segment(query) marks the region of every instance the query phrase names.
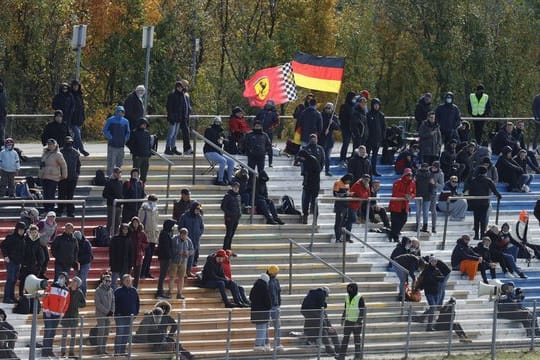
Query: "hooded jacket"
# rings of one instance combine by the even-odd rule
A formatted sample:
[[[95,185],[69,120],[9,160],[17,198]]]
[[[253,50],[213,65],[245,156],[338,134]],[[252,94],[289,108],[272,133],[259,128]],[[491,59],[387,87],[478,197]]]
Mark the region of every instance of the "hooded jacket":
[[[137,126],[138,120],[144,117],[144,109],[143,102],[142,98],[139,98],[135,90],[129,94],[124,103],[125,111],[125,117],[129,122],[131,130]]]
[[[11,173],[17,172],[20,168],[20,159],[18,154],[13,147],[9,148],[5,146],[0,152],[0,167],[3,171]]]
[[[55,264],[60,264],[66,267],[72,266],[78,259],[79,248],[78,247],[78,241],[74,238],[73,234],[68,234],[64,232],[64,233],[60,235],[55,238],[51,245],[51,252],[55,259]]]
[[[124,236],[125,235],[118,234],[111,239],[109,247],[109,265],[113,273],[117,273],[122,274],[129,273],[132,265],[134,261],[134,248],[131,241],[130,237],[128,235]]]
[[[9,261],[14,264],[22,264],[24,260],[25,256],[25,238],[24,233],[22,236],[18,234],[17,226],[12,233],[6,236],[4,241],[0,244],[0,248],[2,252],[3,258],[9,258]]]
[[[70,91],[72,95],[73,101],[73,115],[71,121],[71,125],[77,126],[81,127],[84,123],[86,118],[85,115],[85,110],[82,92],[82,87],[79,81],[74,79],[71,83]],[[73,90],[73,86],[76,84],[79,85],[79,89],[76,91]]]
[[[159,219],[159,214],[157,204],[158,203],[152,204],[148,201],[143,203],[138,212],[138,217],[143,225],[148,241],[151,243],[157,244],[159,235],[158,225]]]
[[[425,95],[422,95],[418,101],[415,108],[415,112],[414,116],[417,124],[417,130],[418,130],[422,123],[427,119],[429,111],[431,111],[431,101],[429,104],[426,100]]]
[[[164,221],[162,229],[159,235],[158,244],[158,258],[160,261],[165,260],[170,260],[173,256],[173,234],[172,230],[176,223],[174,220],[169,219]]]
[[[148,245],[148,239],[144,231],[144,227],[141,222],[137,228],[135,228],[132,221],[129,226],[129,237],[131,241],[133,249],[134,256],[132,266],[138,266],[142,265],[143,259],[145,254],[146,248]]]
[[[110,284],[106,284],[102,282],[96,289],[94,295],[95,313],[96,317],[103,317],[107,316],[111,313],[114,313],[115,309],[114,292]]]
[[[512,158],[507,158],[507,154],[511,153],[511,149],[503,149],[503,153],[499,157],[495,165],[499,176],[499,181],[509,183],[512,187],[518,184],[514,184],[515,180],[519,178],[519,175],[523,175],[524,171],[520,165]]]
[[[322,117],[320,112],[313,106],[308,106],[302,113],[299,120],[298,125],[301,129],[301,141],[304,143],[308,143],[311,134],[315,133],[319,136],[322,130]]]
[[[59,181],[67,178],[68,174],[67,169],[67,165],[63,156],[59,151],[58,144],[56,144],[54,149],[50,150],[46,147],[43,152],[41,159],[40,177],[43,181],[43,179],[50,180],[58,182]]]
[[[268,284],[264,279],[259,278],[255,282],[250,292],[249,297],[251,304],[251,322],[256,323],[261,323],[268,322],[270,315],[269,311],[272,307],[269,288]]]
[[[63,119],[62,123],[67,129],[71,124],[72,119],[74,114],[75,102],[72,93],[69,89],[69,86],[67,83],[62,83],[58,89],[58,93],[54,97],[52,101],[52,106],[53,110],[62,110],[63,114]],[[66,92],[62,91],[64,86],[68,87],[68,91]]]
[[[189,94],[176,89],[170,93],[167,98],[166,108],[167,110],[167,121],[171,124],[179,123],[189,121],[189,117],[192,111],[190,99]]]
[[[435,112],[436,121],[440,124],[441,133],[449,133],[455,131],[460,126],[461,122],[461,117],[459,108],[453,102],[449,104],[445,103],[439,105]],[[454,99],[453,94],[447,93],[445,97],[450,96]]]
[[[103,133],[108,141],[108,145],[115,148],[123,148],[129,139],[130,137],[130,124],[128,120],[124,117],[119,116],[119,111],[125,111],[124,106],[118,106],[115,111],[115,115],[108,118],[103,128]]]
[[[452,252],[451,259],[451,263],[453,268],[459,268],[461,261],[466,260],[479,260],[480,256],[467,244],[465,242],[461,237],[457,241],[455,246]]]
[[[183,227],[187,228],[189,232],[189,237],[195,245],[198,245],[201,238],[204,232],[204,223],[203,218],[200,213],[198,214],[195,213],[195,209],[200,205],[198,202],[194,201],[191,205],[189,210],[183,214],[180,218],[178,222],[178,227],[179,229]]]
[[[417,171],[415,179],[416,187],[416,196],[421,197],[424,201],[427,200],[429,201],[435,194],[435,184],[432,183],[433,177],[429,169],[422,168]]]
[[[222,200],[220,208],[224,212],[224,216],[232,220],[239,220],[241,216],[241,202],[240,193],[236,193],[230,188],[225,195]]]
[[[340,106],[339,113],[339,120],[342,132],[350,132],[350,125],[354,100],[356,93],[351,91],[349,91],[346,96],[344,103]]]
[[[466,188],[465,190],[468,190],[470,196],[487,196],[492,193],[496,195],[500,200],[501,195],[498,191],[493,181],[485,176],[485,174],[478,174],[467,183],[465,184]],[[485,209],[489,208],[490,199],[467,199],[470,210],[485,208]]]
[[[269,106],[268,108],[266,104],[265,107],[258,112],[254,120],[260,120],[263,127],[263,131],[267,133],[271,133],[273,129],[279,125],[279,116],[274,106]]]
[[[366,114],[366,119],[368,130],[368,135],[366,143],[372,147],[380,147],[385,139],[386,132],[386,128],[385,115],[380,110],[381,103],[379,99],[375,98],[371,100],[371,107],[370,111]],[[375,104],[379,104],[379,110],[375,110],[374,107]]]
[[[509,146],[513,149],[511,150],[516,152],[519,147],[516,140],[512,136],[512,134],[507,132],[504,126],[495,136],[492,141],[491,147],[494,154],[501,154],[505,146]]]
[[[66,138],[69,134],[68,129],[64,123],[59,123],[54,119],[46,125],[41,136],[41,141],[43,146],[47,146],[47,140],[52,138],[58,143],[59,147],[63,147]]]
[[[419,134],[419,143],[420,153],[425,156],[439,156],[440,154],[442,143],[442,136],[440,131],[439,126],[436,122],[432,123],[426,120],[420,125],[418,136]]]
[[[40,272],[43,265],[48,259],[48,254],[44,254],[46,250],[40,245],[39,236],[35,239],[30,238],[30,234],[26,234],[24,238],[24,256],[22,264],[23,265],[21,271],[25,274],[33,274],[37,276]]]
[[[403,176],[394,182],[392,189],[392,197],[401,198],[405,197],[405,195],[410,195],[412,199],[416,197],[416,185],[412,178],[407,176]],[[409,200],[390,200],[389,207],[389,212],[409,212]]]
[[[360,102],[357,102],[352,109],[350,125],[351,135],[353,139],[356,139],[355,143],[361,144],[361,145],[366,143],[366,140],[369,136],[369,131],[368,127],[366,114],[364,110],[360,106]]]
[[[203,284],[209,281],[216,280],[224,281],[227,280],[224,273],[223,268],[216,260],[215,254],[211,254],[207,257],[202,273],[202,282]]]
[[[80,154],[78,150],[74,149],[72,143],[66,143],[60,151],[62,154],[66,163],[67,169],[67,180],[77,180],[79,176],[80,172],[81,165],[80,158]]]
[[[137,121],[137,127],[131,132],[129,140],[127,143],[128,148],[133,156],[149,158],[152,154],[151,151],[151,136],[148,130],[149,122],[144,118],[142,118]],[[141,128],[141,124],[146,124],[148,128]]]
[[[367,174],[372,175],[372,168],[371,163],[368,156],[362,157],[359,155],[357,150],[355,149],[351,158],[348,163],[348,172],[353,175],[352,183],[356,182],[362,175]]]
[[[215,124],[213,124],[205,130],[204,135],[205,137],[213,143],[219,146],[221,145],[219,140],[221,139],[219,138],[224,138],[224,131],[221,125]],[[218,152],[215,148],[209,145],[205,142],[203,149],[204,154],[211,152]]]

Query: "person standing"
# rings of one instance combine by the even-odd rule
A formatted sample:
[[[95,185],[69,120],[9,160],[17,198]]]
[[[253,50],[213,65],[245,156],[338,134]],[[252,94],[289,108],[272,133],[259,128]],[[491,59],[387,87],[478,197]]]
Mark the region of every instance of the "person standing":
[[[19,285],[19,299],[24,295],[24,283],[27,276],[32,274],[39,277],[43,264],[48,258],[48,253],[45,254],[40,244],[39,228],[33,224],[28,227],[28,231],[24,239],[24,255],[22,265],[20,270]]]
[[[180,200],[176,201],[174,201],[173,210],[173,219],[177,221],[179,221],[180,217],[187,211],[191,208],[191,204],[196,200],[191,200],[191,193],[189,189],[184,187],[181,191],[181,195]]]
[[[74,99],[72,94],[68,82],[63,82],[65,83],[61,83],[58,89],[58,93],[54,96],[52,102],[52,106],[53,110],[61,110],[63,114],[63,121],[62,123],[66,130],[70,129],[74,111]]]
[[[51,247],[51,252],[55,259],[55,263],[54,267],[55,271],[55,279],[57,279],[60,273],[65,273],[69,275],[72,267],[77,271],[79,266],[78,259],[78,255],[79,249],[77,240],[73,237],[74,227],[72,223],[66,223],[64,227],[64,232],[53,240]]]
[[[538,146],[538,139],[540,135],[540,93],[534,97],[532,104],[532,111],[534,120],[535,128],[534,136],[532,141],[532,145],[534,152],[535,150],[538,154],[537,144]]]
[[[204,155],[210,164],[219,164],[217,179],[216,180],[216,185],[225,185],[229,183],[233,176],[235,163],[233,159],[224,156],[221,151],[216,149],[205,142],[203,149]],[[212,125],[205,130],[204,137],[214,144],[221,148],[223,145],[225,136],[223,131],[221,119],[219,117],[215,117]],[[225,179],[225,169],[227,172],[227,176]]]
[[[433,324],[435,310],[438,306],[439,302],[440,286],[444,279],[444,276],[436,266],[436,259],[435,261],[431,261],[427,264],[415,283],[414,288],[415,291],[419,290],[423,290],[428,303],[428,307],[422,315],[418,317],[421,323],[427,316],[427,322],[426,331],[434,331]]]
[[[392,192],[392,197],[399,198],[404,198],[404,200],[390,200],[389,209],[391,216],[391,226],[390,237],[394,242],[398,242],[401,230],[406,223],[409,211],[410,200],[414,199],[416,196],[416,185],[412,177],[412,171],[410,168],[406,168],[403,173],[402,177],[393,183]]]
[[[78,256],[79,268],[77,272],[77,276],[81,279],[81,283],[79,287],[86,297],[87,289],[87,284],[88,274],[90,270],[91,263],[94,257],[93,256],[92,246],[89,240],[79,231],[74,231],[73,236],[77,240],[78,246]]]
[[[61,356],[62,358],[66,356],[66,345],[68,332],[70,336],[69,351],[69,358],[75,358],[75,354],[74,352],[76,336],[78,335],[79,313],[79,308],[86,307],[86,300],[85,296],[80,288],[82,281],[78,276],[71,279],[68,287],[70,299],[68,307],[64,315],[60,321],[62,326],[61,349]]]
[[[7,97],[5,89],[4,81],[0,77],[0,146],[4,145],[5,132],[5,128],[7,120]]]
[[[298,161],[302,164],[303,185],[302,194],[302,223],[307,225],[309,213],[313,214],[313,216],[317,216],[316,211],[316,199],[318,196],[320,188],[320,182],[321,162],[304,147],[298,152],[297,157]],[[324,154],[323,156],[323,163],[324,161]],[[316,142],[316,137],[314,139]]]
[[[348,204],[347,201],[342,201],[336,200],[334,203],[335,220],[334,225],[334,231],[336,243],[341,242],[341,228],[345,222],[347,215]],[[344,198],[350,195],[349,191],[352,178],[352,174],[347,173],[334,183],[333,188],[333,196],[335,197]]]
[[[139,280],[141,275],[141,271],[143,260],[144,255],[148,244],[148,240],[146,235],[144,231],[144,227],[140,221],[139,217],[134,216],[129,224],[129,235],[133,249],[133,260],[132,265],[134,277],[133,282],[133,286],[138,289]]]
[[[432,97],[432,93],[427,92],[421,96],[417,103],[415,108],[415,112],[414,116],[416,121],[416,130],[418,131],[421,125],[428,118],[428,114],[431,110]]]
[[[440,131],[439,124],[435,120],[435,112],[431,111],[428,114],[428,118],[420,125],[419,130],[419,138],[420,154],[422,158],[422,162],[427,163],[430,165],[435,161],[439,160],[441,148],[442,148],[442,136]]]
[[[44,149],[41,159],[39,175],[42,183],[43,195],[44,200],[54,200],[56,196],[56,191],[59,181],[66,179],[68,175],[66,162],[62,154],[59,150],[58,143],[52,138],[47,140],[47,145]],[[54,203],[46,203],[44,206],[44,212],[48,212],[54,210]]]
[[[422,226],[419,231],[428,232],[428,222],[429,212],[431,212],[432,218],[432,231],[436,231],[436,219],[437,215],[435,207],[436,206],[435,202],[436,188],[435,181],[429,168],[429,164],[425,162],[417,172],[415,177],[416,191],[416,195],[422,199],[422,203],[417,203],[416,219],[417,227],[419,227],[422,220]]]
[[[20,159],[18,153],[14,149],[14,140],[11,138],[7,138],[5,141],[5,145],[0,152],[0,171],[1,175],[0,188],[0,196],[4,196],[15,197],[15,177],[20,169]]]
[[[60,148],[63,147],[66,136],[69,136],[69,131],[63,123],[63,114],[62,110],[55,110],[53,114],[53,119],[45,126],[41,136],[41,141],[44,147],[46,146],[49,139],[53,139],[56,141]]]
[[[27,255],[30,258],[32,254],[25,254],[25,237],[26,225],[19,221],[15,226],[13,233],[7,235],[0,245],[6,268],[7,275],[4,290],[4,295],[3,302],[6,304],[12,304],[16,302],[15,295],[15,287],[21,266],[24,262]]]
[[[368,111],[367,108],[367,99],[361,96],[357,100],[352,110],[350,125],[351,134],[353,143],[353,148],[356,149],[361,145],[365,145],[369,134],[367,123],[367,119],[366,115]]]
[[[128,341],[131,321],[131,316],[137,316],[139,312],[140,304],[139,296],[136,288],[132,287],[132,277],[128,274],[124,274],[122,277],[122,286],[116,289],[114,292],[115,303],[114,312],[116,326],[115,349],[115,356],[121,356],[126,355],[126,345]]]
[[[230,250],[232,245],[232,241],[241,216],[241,201],[239,192],[240,184],[236,181],[231,182],[231,189],[227,191],[222,200],[220,208],[224,212],[224,216],[226,231],[223,245],[222,249],[226,250]]]
[[[269,275],[263,272],[255,282],[250,292],[249,298],[251,303],[251,322],[255,323],[256,333],[254,351],[259,351],[268,352],[272,350],[269,345],[268,324],[270,316],[271,302],[271,298],[268,284],[269,280]]]
[[[189,237],[193,245],[194,251],[193,255],[188,259],[187,270],[187,275],[192,277],[191,269],[197,266],[199,255],[200,244],[200,240],[204,232],[204,222],[201,211],[201,204],[195,200],[191,205],[190,209],[181,216],[178,222],[178,228],[187,228],[188,230]]]
[[[280,123],[279,115],[276,110],[275,102],[272,100],[268,100],[262,109],[256,114],[255,120],[258,120],[262,122],[262,128],[264,133],[266,133],[270,141],[271,145],[273,141],[273,133],[274,129],[278,127]],[[269,167],[272,167],[273,157],[273,151],[269,151],[268,154]]]
[[[187,80],[181,79],[183,80],[176,81],[175,88],[168,96],[166,105],[167,113],[167,119],[169,123],[169,127],[167,136],[165,154],[168,155],[181,155],[183,154],[176,149],[176,139],[181,128],[182,134],[184,155],[190,155],[193,153],[189,139],[189,118],[192,111],[190,97],[187,91],[189,84]]]
[[[380,146],[382,145],[386,135],[386,128],[385,115],[380,111],[381,105],[381,101],[377,98],[373,98],[371,101],[371,110],[367,113],[366,118],[369,136],[366,141],[367,153],[371,153],[371,163],[373,176],[382,176],[377,172],[376,168],[378,153]]]
[[[468,111],[471,116],[476,118],[489,117],[491,113],[491,103],[488,95],[484,91],[484,86],[480,83],[476,88],[476,92],[469,94],[469,100],[467,105]],[[479,145],[482,144],[482,140],[483,130],[485,126],[486,122],[480,119],[474,121],[474,133],[476,141]]]
[[[70,135],[65,138],[64,146],[60,151],[62,154],[66,163],[67,171],[67,177],[58,183],[58,200],[73,200],[75,190],[80,173],[81,164],[79,151],[73,147],[74,140]],[[57,216],[62,216],[65,207],[68,217],[75,217],[75,205],[71,203],[71,204],[58,203],[57,210]]]
[[[272,318],[274,329],[274,337],[275,339],[274,348],[279,352],[285,351],[283,347],[280,340],[280,329],[281,325],[280,318],[281,294],[281,290],[280,283],[277,277],[280,268],[276,265],[270,265],[267,269],[266,273],[268,274],[269,278],[268,286],[269,288],[271,304],[270,315],[271,320]]]
[[[100,282],[95,291],[94,297],[95,313],[97,324],[96,351],[96,355],[109,355],[106,350],[107,339],[109,335],[110,319],[113,315],[115,311],[115,303],[114,292],[111,286],[112,281],[110,273],[106,272],[101,275]]]
[[[109,247],[109,264],[112,274],[112,287],[114,290],[117,286],[117,281],[122,274],[130,274],[134,260],[134,248],[131,240],[129,236],[129,224],[124,223],[119,226],[118,234],[112,238]]]
[[[459,109],[454,103],[454,94],[451,92],[447,92],[444,97],[444,103],[439,105],[435,112],[435,118],[439,125],[442,137],[443,143],[446,144],[452,139],[458,139],[457,130],[461,123],[461,117]]]
[[[323,127],[321,133],[318,139],[318,144],[323,147],[325,156],[324,167],[326,176],[332,176],[332,173],[330,171],[330,158],[333,146],[334,146],[334,131],[339,130],[340,127],[337,116],[335,114],[334,109],[334,105],[331,103],[327,103],[325,106],[323,113],[322,111]]]
[[[118,203],[114,206],[114,199],[123,199],[123,183],[121,179],[121,175],[122,173],[120,167],[115,167],[112,172],[111,176],[105,185],[102,193],[102,197],[106,199],[107,209],[107,229],[110,234],[116,233],[118,228],[116,224],[119,224],[121,220],[122,208],[122,203]]]
[[[248,161],[248,166],[254,169],[256,168],[259,173],[264,170],[265,158],[266,154],[270,154],[272,150],[271,142],[267,134],[263,130],[263,123],[259,120],[255,120],[253,124],[253,128],[251,132],[246,135],[245,144],[245,149]]]
[[[167,294],[170,298],[172,294],[174,284],[178,279],[177,288],[176,299],[184,299],[185,297],[182,293],[184,286],[184,279],[188,270],[188,264],[189,258],[193,256],[194,250],[193,245],[188,235],[188,229],[184,227],[179,229],[179,234],[172,239],[172,251],[169,269],[169,290]]]
[[[168,219],[164,221],[159,237],[158,242],[158,258],[160,265],[160,271],[158,280],[157,291],[155,297],[158,298],[170,298],[170,296],[164,294],[163,289],[163,283],[168,272],[171,260],[173,257],[173,229],[176,224],[175,220]]]
[[[83,97],[81,83],[75,79],[71,81],[71,86],[70,90],[73,98],[73,115],[70,124],[70,130],[74,140],[74,146],[85,157],[90,155],[84,148],[83,141],[82,143],[81,129],[86,119],[84,101]]]
[[[130,129],[136,129],[137,123],[145,114],[144,111],[143,98],[146,92],[144,85],[138,85],[128,96],[124,102],[125,116],[129,122]]]
[[[140,170],[140,178],[143,183],[146,183],[149,166],[149,160],[152,154],[151,149],[152,148],[151,141],[151,136],[148,130],[149,124],[148,120],[144,118],[138,119],[137,127],[132,132],[127,145],[132,155],[133,161],[133,168]]]
[[[144,190],[144,184],[139,178],[139,169],[132,169],[130,173],[130,179],[122,184],[122,189],[123,199],[143,199],[147,196]],[[122,222],[129,222],[133,217],[138,215],[138,212],[143,202],[131,202],[123,204],[122,215]]]
[[[339,121],[342,134],[342,146],[340,152],[340,164],[342,167],[346,167],[347,156],[348,152],[348,148],[351,141],[351,131],[350,126],[352,111],[354,104],[354,98],[356,97],[356,93],[352,91],[349,91],[346,96],[344,103],[340,106],[339,113]]]
[[[51,357],[56,359],[56,356],[53,351],[53,346],[54,338],[56,334],[56,330],[59,324],[60,320],[64,315],[70,303],[70,293],[66,285],[68,277],[67,273],[60,273],[55,282],[51,285],[49,285],[42,300],[42,306],[45,331],[44,329],[43,341],[43,345],[41,349],[41,356],[45,358]]]
[[[39,241],[41,248],[42,253],[44,257],[42,263],[38,278],[46,278],[47,270],[47,266],[50,259],[48,245],[53,242],[55,238],[58,225],[56,222],[56,215],[54,211],[49,211],[46,215],[45,219],[40,220],[37,225],[39,230]]]
[[[230,138],[236,146],[230,146],[229,149],[230,149],[238,154],[245,154],[245,137],[251,130],[249,126],[246,121],[244,112],[242,108],[237,106],[232,109],[232,112],[229,118],[229,126]],[[232,153],[231,150],[227,152]]]
[[[365,308],[365,301],[358,291],[358,285],[355,283],[349,283],[347,286],[347,294],[345,297],[345,306],[342,314],[341,321],[342,326],[344,326],[344,332],[341,347],[338,352],[337,360],[344,360],[346,355],[350,336],[353,332],[355,346],[354,359],[357,360],[361,359],[361,337],[360,339]]]
[[[106,138],[108,143],[107,148],[107,175],[110,176],[114,167],[122,167],[124,159],[124,146],[129,141],[130,135],[130,122],[124,117],[125,111],[124,106],[116,106],[115,115],[108,118],[103,128],[103,133]]]
[[[138,217],[141,221],[149,243],[146,248],[143,262],[141,270],[141,278],[154,278],[150,272],[152,259],[155,247],[158,242],[159,233],[158,224],[159,223],[158,198],[154,195],[149,195],[146,202],[139,208]]]
[[[301,114],[297,125],[300,129],[301,139],[301,144],[305,146],[309,143],[312,134],[320,135],[322,131],[322,117],[320,112],[316,109],[317,102],[315,98],[310,98],[308,105]]]

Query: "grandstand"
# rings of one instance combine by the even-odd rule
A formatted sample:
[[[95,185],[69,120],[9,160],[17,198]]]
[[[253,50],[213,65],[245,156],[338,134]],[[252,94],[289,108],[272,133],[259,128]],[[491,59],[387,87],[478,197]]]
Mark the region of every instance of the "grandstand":
[[[345,245],[346,275],[359,284],[359,290],[366,300],[367,318],[365,325],[364,356],[369,358],[381,356],[400,358],[406,355],[477,350],[489,351],[492,343],[493,305],[487,296],[477,297],[477,286],[480,276],[473,282],[452,271],[445,296],[457,298],[456,317],[472,340],[471,344],[460,344],[456,335],[445,332],[426,332],[424,324],[410,323],[412,312],[423,311],[426,302],[406,303],[403,309],[397,299],[398,280],[394,273],[387,271],[387,260],[356,241],[352,244],[336,244],[333,239],[333,202],[321,200],[319,205],[320,212],[312,239],[312,224],[303,225],[299,215],[281,215],[286,225],[267,225],[261,215],[255,215],[253,224],[249,224],[249,215],[244,215],[233,241],[233,249],[238,255],[232,265],[233,278],[248,290],[270,263],[279,265],[283,304],[281,308],[281,337],[285,352],[275,353],[254,353],[255,326],[250,322],[249,309],[224,309],[217,291],[197,287],[194,280],[188,280],[184,293],[186,300],[169,300],[173,306],[173,317],[180,319],[179,339],[183,346],[200,359],[259,359],[276,357],[286,359],[319,357],[317,347],[305,345],[302,336],[303,319],[299,311],[302,300],[309,289],[324,286],[330,289],[328,312],[331,321],[341,335],[340,321],[346,284],[342,276],[296,246],[292,247],[292,286],[289,288],[290,238],[308,248],[313,239],[312,252],[337,269],[341,269]],[[224,231],[223,218],[219,203],[227,188],[213,185],[214,175],[202,174],[209,167],[199,144],[195,159],[196,184],[192,186],[193,157],[170,157],[173,162],[169,197],[179,198],[181,188],[192,189],[192,198],[202,203],[206,229],[201,241],[201,267],[207,254],[221,247]],[[92,240],[92,228],[105,223],[105,203],[101,197],[102,188],[90,185],[96,169],[103,169],[106,161],[105,146],[101,144],[89,144],[86,149],[93,155],[81,159],[82,166],[76,198],[86,199],[84,234]],[[302,178],[297,167],[292,166],[292,159],[285,156],[274,157],[274,167],[266,169],[270,178],[268,185],[270,195],[276,202],[284,193],[292,196],[298,208],[300,204]],[[449,222],[445,249],[442,248],[444,217],[439,216],[437,233],[421,237],[422,255],[434,254],[449,264],[452,249],[458,236],[472,232],[472,214],[468,213],[464,222]],[[87,307],[80,312],[84,317],[83,341],[80,350],[83,358],[96,358],[94,349],[86,341],[90,328],[95,324],[93,294],[99,275],[108,265],[107,248],[94,248],[94,258],[89,276]],[[513,199],[499,183],[498,188],[503,195],[499,223],[509,222],[513,230],[520,210],[525,209],[531,213],[540,189],[535,175],[529,196]],[[519,323],[508,320],[497,320],[496,345],[499,349],[516,347],[524,349],[534,346]],[[167,164],[158,157],[153,156],[145,192],[155,194],[161,199],[166,196]],[[524,290],[530,304],[540,297],[540,265],[535,258],[528,268],[524,261],[519,262],[530,279],[510,279]],[[7,311],[9,320],[19,332],[16,351],[20,358],[27,358],[31,324],[30,316],[14,315]],[[141,279],[139,289],[142,311],[135,321],[137,326],[144,312],[151,310],[157,301],[154,297],[158,279]],[[0,238],[12,231],[21,209],[18,205],[0,206]],[[37,175],[41,147],[34,145],[18,144],[29,157],[19,176]],[[396,244],[388,242],[385,234],[369,232],[368,243],[389,256]],[[390,196],[392,182],[397,178],[390,166],[378,165],[382,184],[381,196]],[[170,354],[152,352],[149,346],[134,343],[131,349],[133,358],[171,358]],[[335,164],[332,168],[333,177],[321,177],[321,198],[332,196],[332,184],[343,171]],[[159,202],[161,221],[170,218],[172,203]],[[59,218],[59,229],[67,222],[73,222],[77,230],[81,222],[81,210],[77,207],[77,219]],[[530,220],[529,241],[535,242],[540,232],[535,220]],[[414,235],[414,207],[403,235]],[[356,224],[352,232],[363,240],[365,224]],[[113,353],[114,329],[112,325],[107,352]],[[43,325],[41,315],[38,322],[38,341],[42,339]],[[0,287],[5,283],[5,267],[0,265]],[[151,272],[157,277],[159,264],[155,256]],[[59,353],[60,336],[58,331],[55,342],[55,352]],[[132,165],[127,155],[124,170]],[[490,223],[495,222],[495,210],[490,216]],[[49,264],[49,275],[53,270],[52,260]],[[7,309],[12,305],[2,304],[2,308]],[[349,355],[355,347],[350,343]],[[505,280],[499,270],[499,279]],[[326,356],[322,347],[321,358]]]

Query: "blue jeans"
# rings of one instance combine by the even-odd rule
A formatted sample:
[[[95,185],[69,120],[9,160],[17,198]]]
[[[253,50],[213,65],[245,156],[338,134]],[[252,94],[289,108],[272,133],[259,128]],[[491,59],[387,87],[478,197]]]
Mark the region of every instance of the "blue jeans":
[[[265,322],[257,322],[255,325],[256,329],[256,333],[255,346],[264,346],[268,344],[269,344],[268,331],[268,323],[267,321]]]
[[[234,174],[234,167],[235,163],[234,160],[225,157],[217,152],[207,152],[203,154],[209,162],[213,162],[218,164],[219,166],[217,180],[219,182],[223,181],[225,171],[225,167],[227,167],[227,179],[230,183]]]
[[[87,289],[87,279],[90,268],[90,263],[86,264],[84,264],[80,265],[80,267],[77,273],[77,275],[82,281],[82,283],[80,287],[81,291],[86,295]]]
[[[274,336],[275,340],[274,347],[277,347],[281,345],[280,340],[280,325],[281,327],[280,318],[280,310],[278,306],[274,306],[270,311],[270,318],[271,318],[273,322],[274,332]]]
[[[443,280],[439,285],[438,301],[437,305],[443,305],[445,294],[446,285],[450,276],[450,272]]]
[[[427,225],[428,223],[429,212],[431,211],[432,217],[432,228],[436,227],[437,212],[436,207],[436,203],[434,199],[430,199],[426,200],[422,201],[421,211],[417,210],[416,217],[418,225],[420,225],[420,215],[422,215],[422,225]]]
[[[126,354],[126,345],[129,339],[130,323],[130,316],[115,316],[116,329],[115,346],[115,354]]]
[[[522,270],[517,266],[516,261],[519,250],[518,246],[513,246],[509,248],[505,248],[503,251],[503,254],[511,255],[509,256],[505,256],[506,261],[509,266],[510,264],[510,271],[513,272],[517,272]]]
[[[7,275],[6,282],[4,292],[4,301],[8,300],[15,300],[15,293],[14,295],[15,286],[19,272],[20,268],[20,264],[17,264],[11,261],[6,265]]]
[[[60,320],[60,316],[51,314],[47,315],[44,312],[44,324],[45,328],[43,337],[43,341],[42,354],[46,354],[52,352],[52,348],[54,339],[58,325]]]
[[[74,142],[74,148],[78,149],[80,152],[84,151],[84,146],[82,142],[81,131],[81,127],[76,125],[72,125],[71,124],[70,129],[72,133]]]
[[[172,148],[176,147],[176,140],[180,127],[180,123],[172,123],[174,124],[169,124],[169,126],[166,141],[166,146]]]

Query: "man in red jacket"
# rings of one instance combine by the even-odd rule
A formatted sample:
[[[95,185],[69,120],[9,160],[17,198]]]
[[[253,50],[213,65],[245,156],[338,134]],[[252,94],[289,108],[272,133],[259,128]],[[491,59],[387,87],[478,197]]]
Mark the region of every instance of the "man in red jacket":
[[[402,177],[394,182],[392,190],[392,197],[397,198],[406,198],[403,200],[391,200],[389,204],[389,209],[391,216],[391,224],[390,239],[395,242],[399,242],[399,237],[401,230],[406,223],[409,211],[409,201],[415,198],[416,194],[416,185],[412,178],[412,170],[409,168],[405,168]]]
[[[370,185],[371,177],[369,174],[365,174],[352,185],[350,189],[351,197],[358,198],[367,199],[370,195]],[[350,232],[352,228],[352,224],[356,222],[360,207],[364,213],[362,214],[365,218],[365,205],[367,201],[350,201],[348,205],[347,219],[345,227]],[[347,234],[346,239],[347,242],[353,242]]]
[[[70,293],[67,287],[68,275],[64,272],[60,272],[57,279],[46,291],[46,294],[42,301],[42,307],[45,326],[45,329],[43,337],[43,346],[41,352],[42,357],[56,357],[52,350],[54,339],[59,322],[69,306],[70,300]]]

